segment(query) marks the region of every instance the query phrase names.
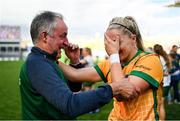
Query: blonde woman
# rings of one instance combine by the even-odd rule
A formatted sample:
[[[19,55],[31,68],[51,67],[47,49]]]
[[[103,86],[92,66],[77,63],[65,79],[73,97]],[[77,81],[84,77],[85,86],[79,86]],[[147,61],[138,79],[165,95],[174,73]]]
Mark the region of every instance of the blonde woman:
[[[105,34],[105,48],[107,53],[110,57],[110,59],[102,62],[95,66],[91,68],[86,68],[77,70],[66,65],[62,63],[59,64],[63,71],[66,77],[71,80],[78,81],[87,80],[96,82],[100,80],[104,80],[105,82],[110,83],[118,80],[120,84],[122,79],[129,77],[128,78],[129,83],[134,85],[137,90],[138,88],[141,92],[139,96],[135,96],[132,98],[128,99],[128,96],[126,99],[122,99],[117,96],[114,100],[114,106],[109,116],[109,120],[159,120],[159,107],[162,88],[160,85],[162,81],[163,77],[163,72],[160,60],[156,54],[152,54],[144,52],[141,35],[137,25],[133,18],[128,16],[124,18],[122,17],[116,17],[111,20]]]

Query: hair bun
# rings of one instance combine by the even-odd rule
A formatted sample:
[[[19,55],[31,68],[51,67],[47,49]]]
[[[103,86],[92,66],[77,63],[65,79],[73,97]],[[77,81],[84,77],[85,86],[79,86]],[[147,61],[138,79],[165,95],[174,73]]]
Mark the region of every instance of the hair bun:
[[[135,22],[136,23],[135,19],[134,18],[130,16],[126,16],[125,19],[127,19],[133,22],[134,23]]]

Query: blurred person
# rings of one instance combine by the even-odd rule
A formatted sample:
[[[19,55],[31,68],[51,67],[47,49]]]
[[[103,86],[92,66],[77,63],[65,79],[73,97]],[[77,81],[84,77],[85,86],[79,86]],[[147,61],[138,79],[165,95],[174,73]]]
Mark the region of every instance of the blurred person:
[[[58,65],[56,60],[60,57],[62,48],[65,48],[65,51],[69,58],[71,63],[75,67],[80,64],[76,64],[77,58],[79,58],[79,48],[75,45],[68,43],[67,35],[68,29],[65,23],[61,14],[49,11],[45,11],[37,15],[36,15],[32,22],[30,31],[32,40],[34,46],[31,51],[21,68],[19,80],[19,84],[21,97],[22,120],[53,120],[57,119],[62,120],[68,119],[69,120],[74,119],[78,116],[100,107],[106,104],[111,100],[113,96],[119,95],[125,98],[131,98],[138,93],[137,89],[125,79],[124,79],[122,83],[115,82],[105,86],[101,87],[96,90],[79,93],[74,93],[69,89],[67,81]]]
[[[90,48],[86,47],[84,48],[82,48],[82,53],[83,59],[80,59],[80,63],[84,65],[86,66],[84,67],[93,67],[94,66],[94,62],[92,56],[92,52]],[[85,91],[92,90],[92,88],[93,82],[84,82],[83,84],[83,88]]]
[[[171,60],[172,64],[172,67],[170,71],[171,77],[171,84],[169,84],[173,87],[174,93],[174,97],[173,101],[176,103],[180,103],[179,93],[179,89],[178,85],[179,87],[180,73],[180,66],[178,62],[177,61],[177,54],[175,53],[170,53],[170,55],[172,62]]]
[[[177,54],[178,46],[177,45],[173,45],[170,51],[170,53],[174,53]]]
[[[80,63],[85,64],[86,67],[91,67],[95,64],[94,63],[92,56],[92,52],[90,48],[86,47],[84,48],[82,48],[82,53],[83,59],[80,60]]]
[[[171,51],[170,49],[170,54],[174,54],[175,56],[175,61],[177,61],[177,63],[180,63],[180,54],[177,53],[177,52],[179,48],[177,45],[173,45]]]
[[[82,49],[83,60],[82,58],[80,61],[80,63],[84,65],[86,66],[84,67],[93,67],[94,66],[94,62],[92,56],[92,52],[90,48],[86,47]],[[83,91],[88,91],[93,89],[93,86],[94,82],[83,82]],[[91,113],[89,114],[99,112],[99,109],[97,109],[88,113]]]
[[[83,49],[84,48],[80,48],[80,59],[81,61],[84,57],[82,53]]]
[[[165,120],[166,116],[165,105],[165,100],[167,101],[168,96],[170,88],[170,84],[171,80],[169,72],[170,72],[171,68],[171,63],[167,53],[165,51],[162,46],[163,45],[155,44],[154,47],[153,51],[154,49],[154,51],[159,57],[161,61],[163,68],[163,96],[161,100],[160,111],[160,120]]]
[[[122,83],[122,79],[128,78],[128,82],[133,85],[141,91],[140,95],[129,100],[124,100],[118,96],[114,99],[114,106],[109,116],[108,120],[158,120],[159,118],[160,104],[160,100],[162,96],[162,86],[160,86],[162,82],[163,76],[163,72],[161,63],[159,58],[156,54],[144,52],[141,35],[136,22],[132,17],[126,16],[128,17],[116,17],[111,20],[109,25],[106,31],[104,40],[106,52],[110,56],[109,59],[102,62],[92,68],[74,69],[69,66],[62,63],[58,63],[64,73],[67,79],[72,79],[75,81],[80,82],[84,80],[87,80],[95,82],[102,80],[109,83],[117,82]]]

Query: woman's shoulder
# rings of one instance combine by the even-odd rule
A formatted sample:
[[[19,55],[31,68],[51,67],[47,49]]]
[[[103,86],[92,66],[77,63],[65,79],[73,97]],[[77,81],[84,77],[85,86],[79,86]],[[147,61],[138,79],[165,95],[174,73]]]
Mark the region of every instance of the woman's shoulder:
[[[159,57],[156,53],[142,52],[140,56],[141,56],[141,59],[147,59],[145,58],[151,59],[149,58],[155,59],[159,59],[159,61],[161,57]],[[162,58],[163,60],[163,57]]]

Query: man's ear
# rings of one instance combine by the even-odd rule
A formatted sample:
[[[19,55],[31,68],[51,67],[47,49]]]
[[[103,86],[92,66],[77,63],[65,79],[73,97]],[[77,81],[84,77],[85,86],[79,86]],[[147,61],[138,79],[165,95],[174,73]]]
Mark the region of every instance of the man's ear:
[[[47,38],[47,32],[44,32],[40,33],[39,39],[46,43],[47,41],[46,42]]]

